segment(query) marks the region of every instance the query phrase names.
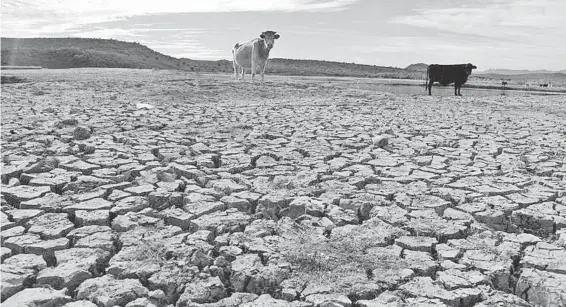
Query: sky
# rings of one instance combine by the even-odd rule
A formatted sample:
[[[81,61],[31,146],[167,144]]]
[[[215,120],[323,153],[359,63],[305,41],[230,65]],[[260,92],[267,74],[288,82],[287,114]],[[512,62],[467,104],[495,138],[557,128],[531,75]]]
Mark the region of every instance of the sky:
[[[159,52],[176,57],[211,60],[231,59],[231,49],[236,43],[254,39],[267,30],[277,31],[280,36],[269,56],[279,58],[311,59],[386,66],[404,67],[414,63],[441,64],[472,63],[482,70],[501,68],[562,70],[566,68],[566,0],[303,0],[112,0],[1,0],[1,37],[74,37],[107,38],[141,43]]]

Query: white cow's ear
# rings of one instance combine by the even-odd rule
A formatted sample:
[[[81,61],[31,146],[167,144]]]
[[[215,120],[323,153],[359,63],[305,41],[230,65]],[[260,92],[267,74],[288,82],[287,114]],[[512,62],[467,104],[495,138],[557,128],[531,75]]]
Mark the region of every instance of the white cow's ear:
[[[265,38],[265,34],[263,32],[260,36],[260,38],[264,39]]]
[[[277,39],[281,36],[279,34],[275,34],[274,37],[276,39]]]

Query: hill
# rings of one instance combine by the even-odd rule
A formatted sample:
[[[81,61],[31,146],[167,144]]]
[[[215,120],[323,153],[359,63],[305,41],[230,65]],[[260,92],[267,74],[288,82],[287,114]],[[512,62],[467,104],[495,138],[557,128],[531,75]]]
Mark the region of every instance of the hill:
[[[422,63],[415,63],[417,64],[412,64],[406,67],[405,70],[411,71],[415,71],[422,72],[426,73],[428,66],[428,64]]]
[[[200,72],[218,72],[233,73],[232,62],[228,60],[208,61],[172,57],[155,51],[141,44],[134,42],[127,42],[110,39],[70,38],[1,38],[1,66],[39,66],[52,69],[65,68],[92,67],[155,69],[173,69]],[[268,74],[315,76],[339,76],[408,79],[425,79],[427,64],[421,63],[411,64],[404,69],[400,68],[316,60],[303,60],[275,58],[270,60]],[[478,78],[498,82],[502,79],[513,80],[519,83],[543,83],[566,84],[566,74],[560,72],[540,71],[534,72],[497,69],[474,73]]]
[[[481,71],[476,72],[479,74],[488,74],[509,75],[520,75],[539,74],[549,74],[562,73],[566,73],[566,70],[557,71],[541,70],[522,70],[502,69],[487,69],[489,70]]]
[[[561,86],[566,85],[566,70],[558,71],[538,70],[534,71],[524,70],[496,69],[492,69],[484,71],[474,71],[471,78],[482,81],[487,81],[494,84],[501,84],[501,81],[511,81],[510,84],[519,85],[529,84],[533,85],[544,84],[551,84]],[[424,79],[428,65],[423,63],[417,63],[407,66],[404,70],[408,72],[421,72]]]
[[[271,73],[286,75],[305,75],[328,76],[342,76],[363,77],[386,78],[422,78],[421,74],[405,70],[400,68],[379,66],[327,61],[311,60],[301,60],[273,58],[269,63],[269,69]]]
[[[93,67],[156,69],[174,69],[203,72],[233,72],[232,62],[227,60],[211,61],[205,61],[171,57],[160,53],[138,43],[108,39],[72,38],[1,38],[1,66],[39,66],[52,69],[65,68]],[[278,59],[270,59],[268,71],[273,74],[290,75],[339,76],[401,78],[425,78],[420,73],[399,68],[326,61],[310,60]]]
[[[553,73],[536,73],[508,75],[500,74],[480,74],[475,76],[477,79],[482,80],[492,81],[496,83],[500,82],[501,80],[514,81],[512,82],[521,85],[528,84],[534,85],[543,84],[552,84],[562,86],[566,86],[566,74],[557,72]]]
[[[154,51],[140,44],[111,40],[76,38],[29,38],[23,39],[1,38],[1,65],[20,66],[40,66],[46,68],[102,67],[149,68],[171,69],[177,67],[178,60]]]
[[[232,71],[232,64],[228,61],[196,61],[188,59],[180,59],[162,54],[136,42],[127,42],[110,39],[70,38],[1,38],[1,66],[39,66],[54,69],[88,67],[123,68],[154,69],[176,69],[212,72]]]

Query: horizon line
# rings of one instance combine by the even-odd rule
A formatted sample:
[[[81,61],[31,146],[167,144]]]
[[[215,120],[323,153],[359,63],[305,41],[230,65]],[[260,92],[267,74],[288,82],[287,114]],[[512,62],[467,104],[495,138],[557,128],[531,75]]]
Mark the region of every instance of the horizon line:
[[[223,58],[211,59],[198,59],[182,57],[179,57],[161,52],[137,41],[129,41],[112,38],[82,37],[67,36],[63,37],[52,36],[48,37],[8,37],[0,36],[0,39],[83,39],[106,40],[110,40],[127,43],[137,44],[145,47],[157,53],[180,60],[205,61],[232,61],[232,60]],[[317,59],[279,58],[269,58],[272,59],[305,61],[315,61],[350,64],[369,66],[374,66],[390,68],[404,69],[411,65],[420,64],[431,65],[426,63],[420,62],[410,63],[404,67],[392,66],[388,66],[372,64],[351,62],[331,60]],[[475,73],[484,72],[491,70],[498,70],[521,71],[526,71],[534,73],[538,71],[546,71],[550,73],[560,73],[565,74],[566,68],[562,69],[559,68],[554,70],[542,69],[522,69],[500,68],[487,68],[482,70],[476,70]],[[4,49],[3,45],[1,49]]]

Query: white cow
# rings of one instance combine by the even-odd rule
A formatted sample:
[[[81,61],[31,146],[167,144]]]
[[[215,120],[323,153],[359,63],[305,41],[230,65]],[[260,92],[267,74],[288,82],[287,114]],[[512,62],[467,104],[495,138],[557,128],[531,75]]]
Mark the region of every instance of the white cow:
[[[260,37],[241,44],[237,43],[232,50],[233,56],[234,75],[236,80],[238,79],[238,69],[240,69],[241,77],[242,81],[244,79],[245,71],[251,69],[252,77],[253,82],[258,66],[261,70],[261,79],[264,80],[264,76],[269,56],[270,50],[273,48],[274,40],[281,36],[274,31],[266,31],[261,33]]]

